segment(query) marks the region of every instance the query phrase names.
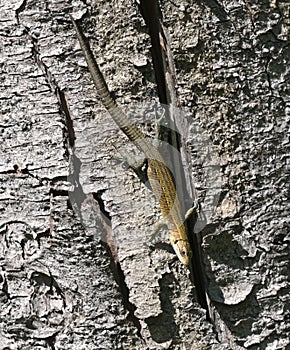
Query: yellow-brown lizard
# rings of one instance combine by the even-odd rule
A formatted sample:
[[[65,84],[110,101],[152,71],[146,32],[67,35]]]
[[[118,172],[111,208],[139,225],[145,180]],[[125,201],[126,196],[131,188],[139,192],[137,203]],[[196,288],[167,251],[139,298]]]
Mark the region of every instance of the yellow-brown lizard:
[[[147,173],[150,184],[154,194],[158,200],[163,217],[167,220],[170,233],[170,241],[179,260],[185,265],[189,265],[191,254],[191,250],[187,234],[187,230],[184,222],[185,220],[182,214],[181,205],[177,195],[176,188],[171,174],[162,156],[156,147],[155,148],[145,135],[136,125],[132,124],[128,118],[114,100],[111,96],[106,83],[83,33],[77,24],[71,16],[72,22],[76,31],[79,42],[87,62],[90,73],[95,84],[98,96],[104,106],[108,111],[118,126],[146,157],[148,164]]]

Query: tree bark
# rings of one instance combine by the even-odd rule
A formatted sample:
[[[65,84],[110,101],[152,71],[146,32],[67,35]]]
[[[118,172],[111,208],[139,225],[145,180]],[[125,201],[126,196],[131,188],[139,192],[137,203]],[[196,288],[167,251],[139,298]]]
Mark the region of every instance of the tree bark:
[[[143,120],[142,111],[149,112],[158,101],[150,50],[148,31],[137,4],[129,0],[113,2],[101,1],[87,5],[79,1],[1,1],[1,25],[1,109],[0,190],[1,326],[0,339],[1,349],[286,349],[290,343],[288,266],[289,260],[289,207],[287,185],[289,181],[289,119],[286,114],[288,101],[289,7],[286,2],[222,1],[166,1],[160,4],[164,23],[168,32],[176,73],[176,88],[181,110],[180,118],[188,121],[190,127],[179,130],[191,150],[192,178],[203,215],[195,229],[201,240],[209,313],[199,304],[196,296],[199,286],[193,286],[187,268],[178,261],[169,245],[166,229],[162,242],[149,243],[154,224],[161,218],[156,200],[148,187],[118,160],[131,146],[98,100],[68,14],[80,19],[105,78],[117,101],[148,134],[152,135],[151,125]]]

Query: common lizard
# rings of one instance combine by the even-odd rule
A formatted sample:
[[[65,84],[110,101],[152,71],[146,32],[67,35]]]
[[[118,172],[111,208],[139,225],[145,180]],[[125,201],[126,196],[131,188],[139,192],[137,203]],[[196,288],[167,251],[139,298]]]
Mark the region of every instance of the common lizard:
[[[97,91],[98,96],[102,103],[118,126],[124,133],[136,146],[145,156],[148,164],[147,171],[148,178],[153,192],[155,196],[158,200],[162,215],[168,223],[168,228],[170,232],[170,241],[175,252],[180,261],[185,265],[189,265],[190,259],[192,254],[187,234],[187,230],[185,225],[181,207],[172,175],[158,149],[152,145],[146,136],[136,125],[132,124],[126,115],[111,96],[106,83],[96,61],[88,43],[81,29],[74,19],[71,17],[81,48],[86,59],[89,70]]]

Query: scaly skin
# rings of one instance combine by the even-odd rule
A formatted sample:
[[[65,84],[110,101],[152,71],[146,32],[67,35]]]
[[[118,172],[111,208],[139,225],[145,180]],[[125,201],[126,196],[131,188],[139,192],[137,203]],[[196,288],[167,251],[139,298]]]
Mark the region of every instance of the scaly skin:
[[[116,123],[129,139],[134,142],[140,151],[143,152],[148,162],[148,178],[154,194],[159,202],[160,208],[163,216],[168,222],[170,234],[170,241],[178,258],[183,264],[188,265],[190,260],[191,250],[188,240],[186,227],[184,224],[181,207],[171,173],[166,165],[164,160],[157,148],[152,145],[152,144],[139,128],[131,122],[119,107],[111,96],[106,83],[82,32],[79,26],[71,17],[80,45],[85,57],[93,80],[96,87],[97,93],[103,105],[108,111]]]

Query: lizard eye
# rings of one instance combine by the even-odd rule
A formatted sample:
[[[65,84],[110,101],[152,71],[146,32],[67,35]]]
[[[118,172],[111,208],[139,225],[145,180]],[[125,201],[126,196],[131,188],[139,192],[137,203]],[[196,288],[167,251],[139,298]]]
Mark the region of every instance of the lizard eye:
[[[188,265],[189,263],[190,257],[190,253],[187,248],[183,245],[183,241],[179,240],[175,240],[172,244],[177,256],[183,264]]]
[[[178,244],[179,240],[177,240],[173,243],[176,244],[179,248],[180,249],[178,249],[181,256],[184,257],[186,255],[186,251],[185,251],[184,247],[181,246],[180,248],[179,245]]]
[[[180,253],[183,258],[186,254],[185,250],[182,248],[181,247],[180,252]]]

